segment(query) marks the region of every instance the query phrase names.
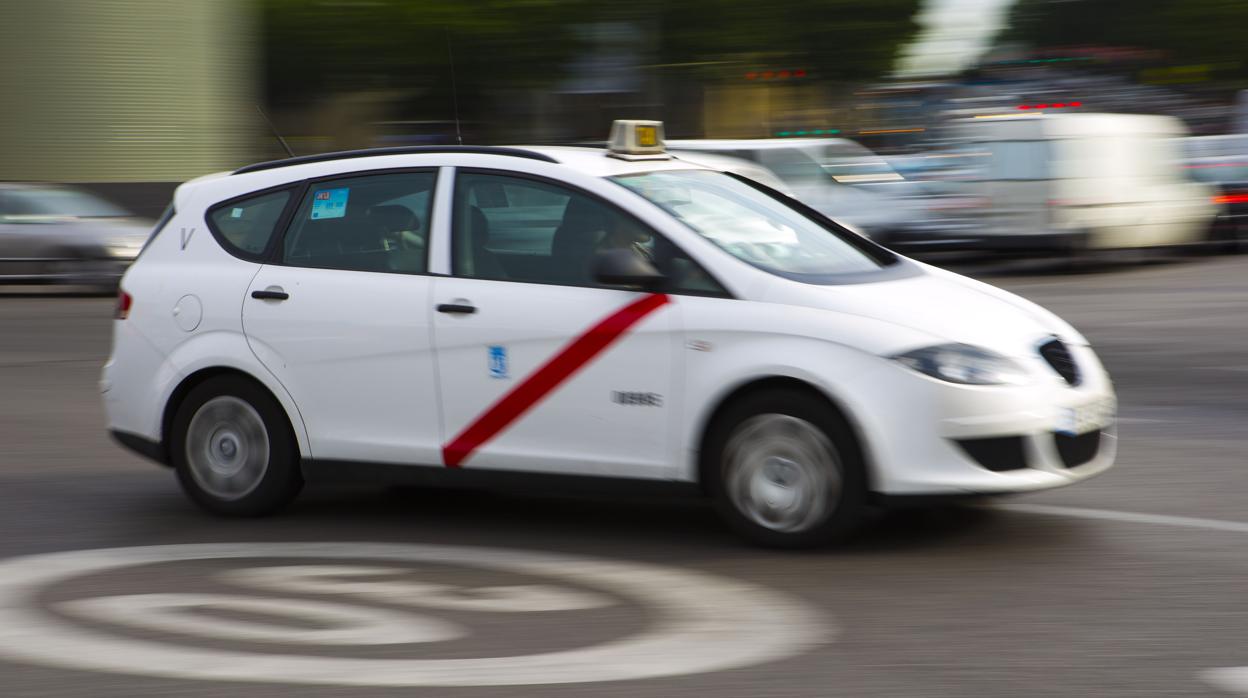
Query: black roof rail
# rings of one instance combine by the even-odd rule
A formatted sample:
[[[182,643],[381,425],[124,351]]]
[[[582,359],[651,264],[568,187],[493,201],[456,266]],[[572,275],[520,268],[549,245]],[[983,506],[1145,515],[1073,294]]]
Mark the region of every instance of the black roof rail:
[[[315,154],[257,163],[245,166],[236,170],[231,174],[242,174],[310,163],[356,158],[392,155],[442,153],[452,154],[456,153],[487,154],[517,157],[554,163],[559,162],[554,158],[545,154],[520,148],[499,146],[409,146],[385,147]]]

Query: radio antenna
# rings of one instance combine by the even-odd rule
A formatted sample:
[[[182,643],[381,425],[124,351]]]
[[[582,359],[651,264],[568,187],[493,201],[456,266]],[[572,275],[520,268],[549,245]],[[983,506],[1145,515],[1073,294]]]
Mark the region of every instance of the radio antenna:
[[[463,142],[458,105],[457,86],[452,48],[449,27],[444,26],[444,32],[450,69],[454,118],[456,130],[456,136],[458,144],[462,146]]]
[[[291,158],[295,157],[294,153],[285,140],[280,134],[274,124],[259,104],[255,107],[271,130],[273,134],[287,154]]]

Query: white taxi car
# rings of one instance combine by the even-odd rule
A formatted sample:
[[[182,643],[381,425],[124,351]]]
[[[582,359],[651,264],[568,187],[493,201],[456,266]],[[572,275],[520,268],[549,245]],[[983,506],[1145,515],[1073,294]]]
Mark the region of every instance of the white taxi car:
[[[468,473],[589,476],[698,483],[734,527],[759,542],[785,546],[812,545],[848,532],[879,496],[1014,493],[1067,485],[1110,468],[1115,455],[1114,396],[1109,378],[1085,339],[1060,318],[1010,293],[898,256],[840,227],[797,202],[744,178],[666,156],[657,122],[618,122],[609,149],[468,147],[385,149],[292,158],[202,177],[179,187],[169,213],[121,283],[111,354],[101,381],[111,431],[119,442],[174,469],[190,498],[215,513],[241,515],[272,513],[296,496],[307,473],[440,473],[452,480]]]

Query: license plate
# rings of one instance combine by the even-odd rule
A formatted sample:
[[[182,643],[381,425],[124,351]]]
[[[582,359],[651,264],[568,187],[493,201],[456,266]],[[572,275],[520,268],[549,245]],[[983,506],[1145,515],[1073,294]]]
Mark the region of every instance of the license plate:
[[[1059,434],[1070,436],[1078,435],[1102,429],[1112,424],[1114,420],[1116,407],[1113,399],[1104,399],[1076,407],[1059,409],[1055,431]]]

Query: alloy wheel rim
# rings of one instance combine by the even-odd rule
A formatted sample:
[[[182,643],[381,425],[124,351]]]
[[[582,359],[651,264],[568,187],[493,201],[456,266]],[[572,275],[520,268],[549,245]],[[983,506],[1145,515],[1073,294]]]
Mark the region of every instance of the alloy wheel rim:
[[[724,473],[727,492],[734,507],[753,523],[776,532],[797,533],[808,530],[830,516],[839,499],[843,484],[839,459],[833,446],[825,434],[813,424],[790,415],[765,414],[752,417],[741,424],[729,439],[725,452]]]
[[[268,467],[270,449],[267,430],[259,413],[248,402],[233,396],[219,396],[206,401],[193,415],[187,430],[186,454],[190,472],[197,485],[212,496],[224,500],[237,500],[252,492],[263,479]]]

